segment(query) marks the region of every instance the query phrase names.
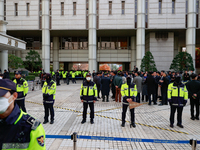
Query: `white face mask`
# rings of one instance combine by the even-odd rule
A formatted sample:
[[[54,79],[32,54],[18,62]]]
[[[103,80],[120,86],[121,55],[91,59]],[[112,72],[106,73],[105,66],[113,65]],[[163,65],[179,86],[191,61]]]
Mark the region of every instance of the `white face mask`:
[[[89,81],[91,80],[91,77],[86,77],[86,80]]]
[[[8,108],[13,101],[13,99],[9,104],[9,100],[12,96],[12,94],[9,98],[1,97],[0,98],[0,114],[3,114]]]
[[[0,77],[1,80],[3,78],[1,77]]]

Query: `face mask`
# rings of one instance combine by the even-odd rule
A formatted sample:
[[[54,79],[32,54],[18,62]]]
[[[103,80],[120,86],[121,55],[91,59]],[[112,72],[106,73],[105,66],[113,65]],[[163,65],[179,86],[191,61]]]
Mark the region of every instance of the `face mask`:
[[[91,80],[91,77],[86,77],[86,80],[89,81]]]
[[[13,99],[10,103],[8,102],[9,100],[12,96],[12,94],[9,98],[1,97],[0,98],[0,114],[3,114],[8,108],[13,101]]]
[[[3,78],[1,77],[0,77],[1,80]]]

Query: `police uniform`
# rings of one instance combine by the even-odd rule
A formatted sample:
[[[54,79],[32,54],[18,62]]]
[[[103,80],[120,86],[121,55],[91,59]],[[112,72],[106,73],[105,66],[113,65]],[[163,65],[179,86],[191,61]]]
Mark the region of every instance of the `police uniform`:
[[[188,92],[185,85],[181,83],[177,84],[175,78],[175,82],[170,84],[169,83],[168,90],[168,100],[170,104],[171,108],[170,119],[170,127],[173,127],[174,121],[174,116],[177,109],[177,126],[181,127],[182,128],[183,128],[182,123],[182,115],[183,107],[186,105],[188,97]]]
[[[76,72],[74,70],[72,73],[72,83],[76,83],[75,76],[76,76]]]
[[[86,122],[86,118],[88,105],[89,105],[91,111],[90,112],[90,119],[92,120],[90,120],[93,125],[94,121],[93,123],[94,115],[94,101],[93,103],[94,99],[96,102],[97,98],[97,91],[96,84],[90,80],[91,81],[84,81],[81,86],[80,93],[80,99],[83,100],[83,119],[81,123],[82,123],[82,124]],[[91,76],[88,72],[87,76]]]
[[[0,119],[0,149],[5,150],[11,150],[15,149],[26,150],[44,150],[46,149],[45,144],[45,132],[43,127],[40,122],[28,114],[19,109],[19,106],[15,104],[15,105],[12,111],[9,116],[5,117],[7,118]],[[0,97],[5,95],[6,94],[2,94],[2,90],[5,90],[5,92],[10,91],[16,91],[16,86],[11,80],[3,79],[0,82]]]
[[[20,79],[14,79],[13,81],[16,85],[16,90],[18,94],[18,96],[16,100],[15,99],[15,103],[17,103],[20,108],[25,112],[26,112],[25,103],[25,97],[27,94],[29,89],[27,81],[23,78],[18,78]],[[15,74],[20,74],[22,73],[17,71]]]
[[[56,84],[51,78],[48,80],[47,78],[44,84],[42,89],[43,97],[43,103],[45,111],[44,122],[43,122],[44,124],[48,122],[49,112],[50,110],[51,118],[51,122],[49,123],[53,124],[54,122],[54,110],[53,105],[55,100],[56,88]],[[45,75],[50,77],[50,75],[51,74],[47,74]]]
[[[137,95],[137,89],[135,84],[134,83],[130,84],[132,83],[129,84],[125,83],[126,84],[122,84],[121,89],[121,94],[123,98],[122,107],[122,127],[126,126],[125,125],[125,121],[127,108],[129,106],[129,102],[126,100],[129,98],[131,98],[133,102],[134,100],[135,102],[135,99]],[[132,109],[130,109],[131,119],[131,124],[134,128],[135,126],[135,119],[134,108]],[[128,76],[129,78],[131,77],[129,76]]]
[[[62,72],[62,76],[64,81],[64,83],[66,83],[67,71],[63,71],[65,72]]]

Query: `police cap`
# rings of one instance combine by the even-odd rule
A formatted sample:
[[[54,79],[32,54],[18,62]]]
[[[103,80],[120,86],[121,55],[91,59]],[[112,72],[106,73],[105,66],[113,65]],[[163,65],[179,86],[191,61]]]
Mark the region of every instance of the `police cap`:
[[[4,96],[8,91],[16,91],[16,86],[14,82],[8,79],[1,79],[0,82],[0,97]]]
[[[15,73],[16,75],[20,74],[21,75],[22,74],[21,71],[16,71]]]

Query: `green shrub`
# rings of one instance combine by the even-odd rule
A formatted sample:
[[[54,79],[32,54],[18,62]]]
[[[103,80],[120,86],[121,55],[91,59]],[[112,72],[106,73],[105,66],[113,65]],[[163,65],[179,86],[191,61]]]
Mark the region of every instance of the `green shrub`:
[[[29,75],[24,78],[28,81],[32,81],[35,80],[35,75]]]

